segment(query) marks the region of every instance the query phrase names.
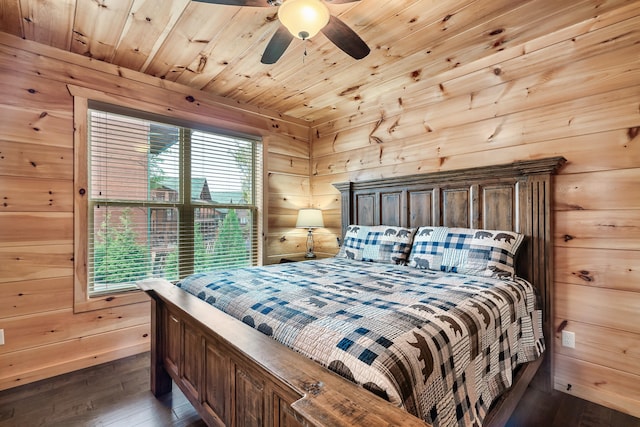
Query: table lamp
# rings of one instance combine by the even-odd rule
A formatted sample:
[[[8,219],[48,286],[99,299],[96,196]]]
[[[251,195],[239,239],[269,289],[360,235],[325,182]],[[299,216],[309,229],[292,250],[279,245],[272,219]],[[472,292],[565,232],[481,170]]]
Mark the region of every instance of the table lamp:
[[[307,228],[308,232],[306,246],[307,251],[304,258],[315,258],[316,256],[313,251],[314,245],[312,231],[315,228],[325,227],[324,226],[321,209],[307,208],[299,210],[296,224],[296,228]]]

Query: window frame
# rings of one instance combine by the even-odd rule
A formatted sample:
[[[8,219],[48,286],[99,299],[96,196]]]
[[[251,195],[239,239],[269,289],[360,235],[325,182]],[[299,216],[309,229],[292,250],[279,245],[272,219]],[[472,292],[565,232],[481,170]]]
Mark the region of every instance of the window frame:
[[[88,140],[88,110],[96,107],[91,103],[110,105],[117,109],[142,111],[142,107],[155,118],[166,117],[170,123],[172,120],[196,127],[220,129],[220,127],[206,122],[208,117],[180,111],[173,108],[139,102],[125,98],[74,86],[68,85],[69,90],[73,97],[74,107],[74,312],[82,312],[149,301],[148,296],[139,289],[122,291],[92,296],[89,295],[88,270],[89,263],[89,178],[88,163],[90,154]],[[256,226],[257,261],[259,266],[264,263],[264,232],[266,216],[265,195],[267,172],[265,161],[267,151],[263,139],[260,158],[255,158],[255,162],[262,162],[260,179],[262,184],[254,189],[256,210],[255,220]],[[256,134],[251,136],[259,139],[262,135]],[[194,207],[190,200],[187,205]],[[177,114],[167,115],[167,111]]]

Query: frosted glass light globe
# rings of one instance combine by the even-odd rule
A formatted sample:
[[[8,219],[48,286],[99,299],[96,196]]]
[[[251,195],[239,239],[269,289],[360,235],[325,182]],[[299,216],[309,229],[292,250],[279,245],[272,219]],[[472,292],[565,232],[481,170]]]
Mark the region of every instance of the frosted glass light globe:
[[[304,40],[315,36],[320,30],[326,26],[330,18],[330,13],[327,7],[322,0],[286,0],[279,8],[278,13],[279,21],[290,31],[293,36]]]

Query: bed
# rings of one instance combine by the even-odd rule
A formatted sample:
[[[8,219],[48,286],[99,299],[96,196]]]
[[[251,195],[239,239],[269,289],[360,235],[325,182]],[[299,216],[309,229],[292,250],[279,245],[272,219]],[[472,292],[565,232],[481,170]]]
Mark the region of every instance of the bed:
[[[174,380],[209,425],[347,426],[393,425],[453,425],[503,425],[538,368],[543,367],[543,388],[550,388],[553,370],[551,359],[540,355],[552,353],[552,307],[551,177],[565,162],[564,158],[549,158],[489,167],[335,184],[341,195],[343,248],[335,259],[262,267],[257,277],[250,269],[213,275],[194,275],[175,285],[153,278],[138,285],[152,297],[152,350],[151,389],[157,396],[168,392]],[[462,253],[469,258],[469,246],[460,244],[461,239],[471,243],[479,261],[456,268],[440,268]],[[446,263],[436,249],[444,237],[454,236],[461,251],[445,252]],[[491,257],[482,245],[489,245],[501,259],[513,244],[514,250],[506,264],[481,263]],[[369,235],[389,244],[361,244]],[[333,353],[323,359],[319,347],[334,348]],[[421,389],[405,384],[418,378]],[[483,375],[491,378],[486,382],[475,381]],[[488,320],[492,310],[499,320]],[[260,294],[252,291],[257,285],[263,288]],[[429,287],[429,295],[417,291]],[[422,303],[435,301],[435,308]],[[507,299],[512,305],[499,306]]]

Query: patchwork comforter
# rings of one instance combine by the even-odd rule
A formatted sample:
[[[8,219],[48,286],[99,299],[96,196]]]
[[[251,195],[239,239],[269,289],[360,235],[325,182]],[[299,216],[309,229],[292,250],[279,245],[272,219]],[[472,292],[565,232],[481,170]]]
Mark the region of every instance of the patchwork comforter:
[[[535,297],[533,287],[523,279],[506,280],[424,270],[399,265],[353,261],[342,257],[323,260],[283,264],[193,275],[179,282],[178,286],[280,342],[405,409],[435,426],[466,426],[481,423],[493,400],[512,384],[512,371],[518,364],[536,359],[544,350],[540,313],[534,309]]]

